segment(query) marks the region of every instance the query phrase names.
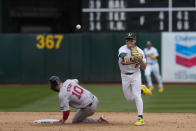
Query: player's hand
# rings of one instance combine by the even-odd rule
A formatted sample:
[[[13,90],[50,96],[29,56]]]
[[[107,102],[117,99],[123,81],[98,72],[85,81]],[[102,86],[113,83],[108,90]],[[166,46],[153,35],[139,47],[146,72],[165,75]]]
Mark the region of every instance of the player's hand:
[[[146,55],[147,57],[151,57],[151,55]]]
[[[56,123],[63,124],[65,123],[65,121],[61,119],[62,120],[60,120]]]
[[[139,62],[140,65],[142,69],[146,69],[146,63],[142,60],[144,59],[140,59]]]
[[[125,64],[129,64],[130,62],[130,58],[127,56],[124,57],[124,62]]]

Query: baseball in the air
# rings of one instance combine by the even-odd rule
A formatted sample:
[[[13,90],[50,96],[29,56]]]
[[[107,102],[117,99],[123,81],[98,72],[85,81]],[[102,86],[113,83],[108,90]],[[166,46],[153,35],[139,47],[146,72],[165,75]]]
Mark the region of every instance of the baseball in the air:
[[[81,25],[79,24],[77,24],[76,27],[77,30],[80,30],[81,29]]]

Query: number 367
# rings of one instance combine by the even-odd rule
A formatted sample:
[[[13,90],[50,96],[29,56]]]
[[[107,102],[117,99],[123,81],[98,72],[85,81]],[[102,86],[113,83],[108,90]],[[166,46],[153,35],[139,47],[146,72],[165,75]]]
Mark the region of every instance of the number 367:
[[[54,48],[59,49],[60,47],[60,45],[62,41],[63,37],[63,35],[45,35],[47,36],[43,35],[39,34],[41,35],[37,35],[36,38],[36,39],[38,42],[36,45],[37,48],[40,49],[45,49],[43,48],[52,49]]]

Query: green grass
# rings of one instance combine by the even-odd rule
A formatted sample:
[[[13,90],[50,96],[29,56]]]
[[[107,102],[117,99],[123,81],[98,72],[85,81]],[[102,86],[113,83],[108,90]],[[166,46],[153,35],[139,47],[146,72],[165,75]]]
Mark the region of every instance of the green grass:
[[[44,85],[23,85],[21,86],[0,86],[0,111],[44,111],[42,112],[49,111],[59,111],[58,94],[51,91],[48,86]],[[196,86],[192,85],[166,85],[165,88],[164,93],[162,94],[157,93],[157,87],[153,91],[153,96],[143,96],[144,108],[144,112],[196,112]],[[84,85],[85,88],[89,90],[97,96],[99,100],[99,104],[97,110],[103,112],[136,112],[136,106],[134,101],[128,102],[125,99],[120,85]]]

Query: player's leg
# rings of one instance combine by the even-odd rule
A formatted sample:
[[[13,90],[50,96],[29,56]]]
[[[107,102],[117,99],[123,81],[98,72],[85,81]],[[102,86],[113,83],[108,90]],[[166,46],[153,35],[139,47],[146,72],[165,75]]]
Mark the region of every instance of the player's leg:
[[[96,96],[94,97],[94,101],[91,106],[88,106],[85,111],[87,111],[86,116],[86,118],[81,122],[90,123],[94,123],[101,122],[108,123],[108,121],[106,120],[107,119],[102,116],[98,119],[88,118],[90,116],[94,114],[96,110],[98,104],[98,100]],[[93,113],[90,113],[91,112]]]
[[[142,94],[152,96],[152,94],[151,90],[148,89],[145,85],[141,85],[141,92]]]
[[[75,115],[72,120],[72,123],[82,123],[80,122],[85,123],[94,123],[101,122],[105,120],[106,121],[104,117],[102,115],[99,119],[87,118],[90,116],[94,114],[96,110],[98,104],[98,100],[96,96],[94,96],[93,101],[93,103],[88,106],[87,107],[83,109],[79,109]]]
[[[159,67],[158,63],[157,63],[153,65],[153,69],[152,70],[155,77],[158,83],[158,87],[160,88],[158,90],[161,94],[163,91],[163,86],[162,79],[160,74]]]
[[[96,122],[99,120],[97,119],[89,119],[91,118],[87,119],[87,117],[93,115],[95,113],[98,102],[98,100],[94,95],[93,102],[93,103],[89,105],[85,108],[81,109],[78,110],[72,120],[72,123],[88,122]]]
[[[88,112],[87,109],[78,109],[78,110],[74,116],[72,120],[72,123],[79,123],[83,122],[83,121],[85,118],[94,114],[94,112]]]
[[[151,76],[152,69],[151,65],[147,64],[145,71],[145,76],[147,83],[148,88],[151,90],[153,90],[153,88]]]
[[[127,101],[130,101],[134,99],[133,96],[132,92],[132,88],[130,87],[131,85],[131,78],[132,80],[131,75],[128,75],[121,73],[122,85],[123,93]]]
[[[141,72],[139,71],[135,73],[134,73],[131,86],[132,90],[133,96],[135,100],[138,113],[138,121],[134,124],[138,125],[142,125],[144,124],[143,115],[143,101],[141,95]]]

